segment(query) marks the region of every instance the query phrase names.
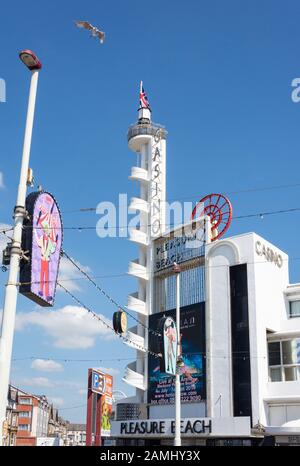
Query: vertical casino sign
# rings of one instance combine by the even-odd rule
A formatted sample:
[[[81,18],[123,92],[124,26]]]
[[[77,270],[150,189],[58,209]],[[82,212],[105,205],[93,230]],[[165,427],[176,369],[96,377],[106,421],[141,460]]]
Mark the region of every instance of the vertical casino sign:
[[[33,192],[27,196],[26,203],[27,218],[24,222],[22,237],[22,249],[28,260],[22,258],[20,264],[20,280],[21,284],[19,289],[20,293],[42,306],[53,306],[54,302],[60,260],[63,234],[61,215],[55,199],[49,192]]]

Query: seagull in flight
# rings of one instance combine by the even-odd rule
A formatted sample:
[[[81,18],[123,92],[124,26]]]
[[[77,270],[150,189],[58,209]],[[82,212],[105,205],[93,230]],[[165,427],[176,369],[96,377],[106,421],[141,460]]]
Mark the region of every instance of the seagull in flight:
[[[84,21],[75,21],[76,26],[79,28],[83,28],[88,30],[91,31],[91,35],[99,39],[101,43],[103,43],[105,38],[105,33],[89,23],[90,22]]]

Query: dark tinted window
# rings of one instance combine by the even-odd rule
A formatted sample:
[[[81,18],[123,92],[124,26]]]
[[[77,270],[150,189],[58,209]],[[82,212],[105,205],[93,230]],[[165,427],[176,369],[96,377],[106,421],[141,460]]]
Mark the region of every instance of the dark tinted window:
[[[280,353],[280,342],[273,342],[268,344],[269,364],[270,366],[279,365],[281,364]]]

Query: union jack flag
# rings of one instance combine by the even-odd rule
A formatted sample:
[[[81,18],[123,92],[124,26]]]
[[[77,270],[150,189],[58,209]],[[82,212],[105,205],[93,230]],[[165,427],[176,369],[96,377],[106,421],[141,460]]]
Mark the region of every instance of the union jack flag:
[[[149,108],[150,110],[150,107],[146,93],[144,90],[142,82],[141,81],[140,92],[140,108]]]

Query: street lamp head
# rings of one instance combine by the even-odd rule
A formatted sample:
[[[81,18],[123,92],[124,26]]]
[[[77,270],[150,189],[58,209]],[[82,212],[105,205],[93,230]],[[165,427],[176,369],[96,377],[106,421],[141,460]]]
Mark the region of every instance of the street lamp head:
[[[32,71],[34,70],[38,70],[42,68],[42,64],[41,63],[35,54],[30,50],[26,49],[27,50],[22,50],[19,54],[20,60],[26,65],[28,69]]]
[[[185,363],[184,365],[184,361],[181,355],[179,355],[177,359],[177,368],[181,368],[184,367]]]
[[[173,264],[173,272],[176,273],[180,273],[181,271],[181,269],[179,265],[175,262]]]

